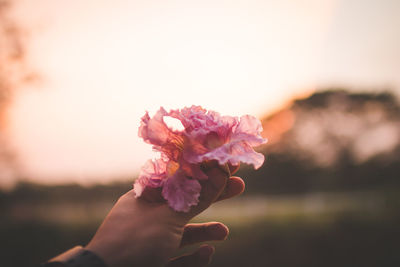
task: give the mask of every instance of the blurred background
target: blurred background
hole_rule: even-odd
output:
[[[42,0],[0,0],[0,236],[1,266],[32,266],[78,244],[86,244],[119,196],[129,190],[143,163],[154,156],[150,147],[138,138],[137,131],[141,117],[147,109],[152,115],[159,107],[180,108],[194,104],[228,115],[251,114],[261,119],[268,144],[257,149],[266,155],[266,162],[257,172],[243,165],[238,174],[246,180],[246,191],[241,197],[216,204],[194,221],[222,221],[230,227],[230,238],[222,243],[215,243],[216,251],[212,266],[400,266],[399,240],[400,236],[400,103],[400,0],[352,0],[214,1]]]

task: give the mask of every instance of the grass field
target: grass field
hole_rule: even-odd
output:
[[[361,192],[317,193],[298,195],[288,195],[266,196],[248,195],[218,203],[193,221],[222,221],[230,227],[230,236],[226,242],[215,242],[216,252],[211,266],[347,266],[400,266],[399,242],[400,238],[400,216],[398,211],[400,207],[398,194],[396,190],[389,192],[367,191]],[[2,217],[0,224],[1,248],[3,266],[17,267],[33,266],[75,245],[87,243],[106,214],[112,206],[118,193],[109,195],[95,194],[91,191],[93,196],[66,198],[61,193],[39,199],[30,194],[31,201],[28,200],[29,194],[24,194],[25,198],[20,201],[10,201],[4,196],[1,203]]]

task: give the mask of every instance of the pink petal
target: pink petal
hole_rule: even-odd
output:
[[[145,185],[137,179],[134,184],[133,186],[133,190],[135,194],[135,197],[140,197],[142,194],[145,188]]]
[[[152,119],[149,117],[148,112],[143,116],[141,120],[141,124],[139,128],[139,137],[143,138],[145,142],[155,145],[161,146],[165,144],[170,138],[171,132],[172,132],[163,121],[163,117],[167,115],[167,112],[162,108],[160,108]]]
[[[247,115],[245,115],[240,118],[240,121],[233,133],[231,137],[232,141],[246,141],[249,145],[253,146],[257,146],[263,144],[267,142],[268,141],[261,136],[261,132],[263,131],[261,123],[258,119],[253,116]]]
[[[153,118],[150,118],[147,112],[142,118],[140,127],[139,128],[139,137],[142,137],[146,143],[153,144],[153,149],[160,152],[164,153],[170,159],[177,161],[180,155],[180,151],[183,146],[184,137],[181,131],[174,131],[167,126],[163,119],[166,116],[170,115],[161,107],[154,116]]]
[[[166,163],[163,159],[159,159],[154,161],[149,159],[142,168],[138,178],[135,182],[134,186],[134,190],[136,197],[140,197],[143,191],[146,187],[151,187],[155,188],[157,187],[161,187],[166,178]]]
[[[192,155],[191,160],[197,162],[201,162],[207,160],[217,160],[221,166],[222,165],[229,163],[233,165],[237,165],[241,162],[248,164],[252,164],[256,170],[263,164],[264,160],[264,155],[260,153],[255,152],[251,146],[245,142],[241,142],[229,143],[202,155]]]
[[[185,132],[189,137],[199,139],[200,143],[201,139],[211,132],[216,132],[220,137],[225,139],[232,129],[237,123],[237,118],[229,116],[222,116],[218,113],[213,111],[208,111],[199,106],[193,106],[189,108],[186,107],[180,110],[174,110],[170,112],[170,116],[180,120],[185,128]]]
[[[168,178],[164,184],[162,192],[162,196],[167,200],[170,207],[177,211],[189,212],[191,206],[197,205],[200,194],[201,188],[200,183],[194,179],[188,179],[182,172],[178,171],[172,177]]]
[[[253,116],[249,115],[245,115],[240,118],[240,121],[236,129],[235,130],[236,132],[240,132],[247,133],[251,135],[258,135],[263,131],[261,123],[258,119]]]

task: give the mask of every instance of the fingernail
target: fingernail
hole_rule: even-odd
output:
[[[213,230],[215,237],[214,235],[215,240],[226,240],[229,234],[229,228],[223,224],[215,224],[211,226]]]
[[[204,257],[209,257],[214,254],[215,250],[215,248],[213,246],[205,244],[206,245],[202,245],[199,249],[197,253],[200,256],[198,257],[206,258]]]

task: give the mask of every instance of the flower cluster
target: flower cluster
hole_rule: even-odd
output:
[[[193,106],[168,112],[162,107],[151,119],[147,112],[142,118],[139,130],[139,135],[145,142],[153,145],[153,150],[160,152],[160,159],[150,160],[143,166],[140,174],[134,185],[135,196],[139,198],[143,191],[147,187],[157,188],[162,186],[162,197],[167,200],[170,207],[177,211],[189,212],[190,207],[197,204],[201,189],[200,181],[208,178],[199,165],[204,161],[215,160],[221,165],[228,164],[237,165],[241,162],[253,165],[256,170],[264,163],[264,156],[254,151],[253,147],[267,142],[261,137],[262,127],[260,121],[253,116],[245,115],[240,118],[229,116],[221,116],[218,112],[208,111],[199,106]],[[174,130],[165,123],[164,117],[171,117],[180,121],[183,126],[183,130]]]

